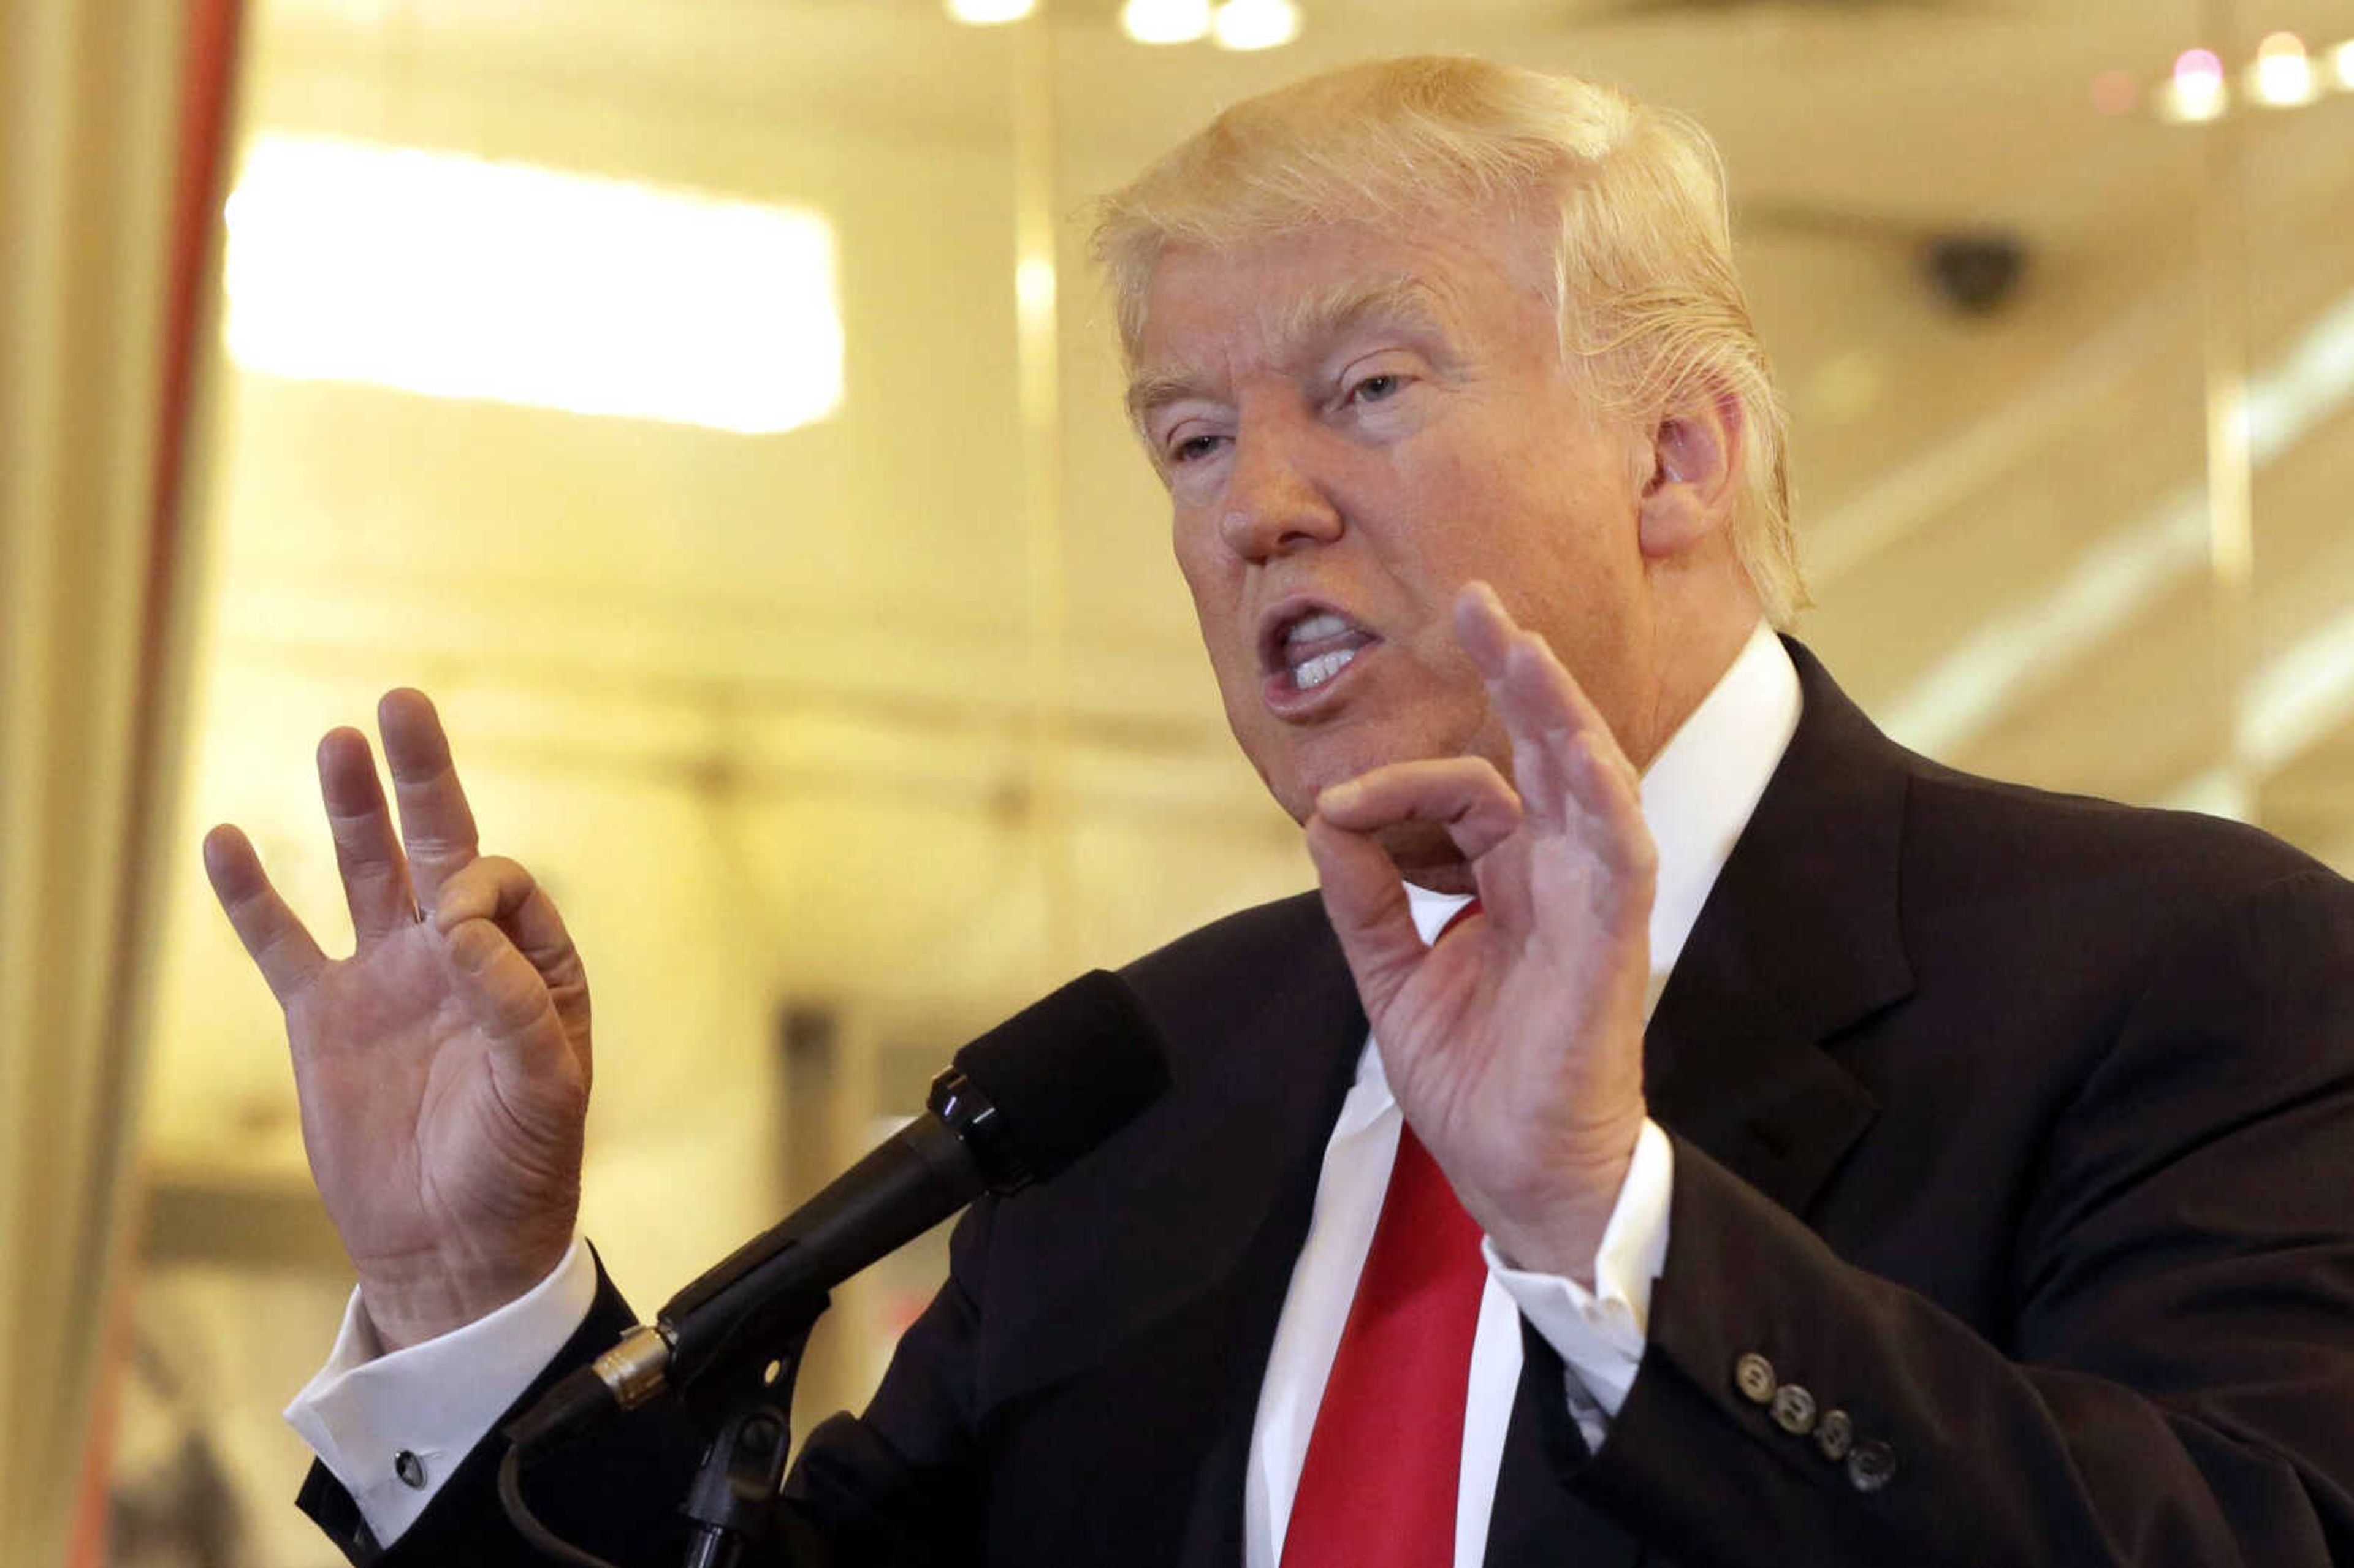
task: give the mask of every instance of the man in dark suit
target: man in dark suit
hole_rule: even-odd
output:
[[[1236,108],[1112,200],[1101,233],[1132,373],[1132,410],[1173,501],[1175,543],[1238,741],[1307,833],[1321,895],[1235,916],[1140,962],[1129,975],[1179,1053],[1171,1097],[1056,1183],[977,1208],[958,1234],[951,1280],[906,1340],[872,1407],[813,1434],[787,1515],[808,1546],[847,1561],[1252,1564],[1686,1562],[2317,1563],[2354,1561],[2354,895],[2328,872],[2241,829],[2048,797],[1946,773],[1879,737],[1805,652],[1761,630],[1796,609],[1775,405],[1729,261],[1713,159],[1692,129],[1602,90],[1466,61],[1403,61],[1321,78]],[[412,694],[383,715],[408,843],[403,857],[360,736],[330,736],[322,770],[362,949],[324,961],[229,830],[207,846],[222,902],[288,1009],[315,1168],[362,1278],[347,1344],[301,1407],[323,1459],[305,1500],[349,1551],[422,1563],[521,1561],[488,1496],[490,1412],[435,1446],[394,1447],[408,1414],[386,1392],[466,1342],[556,1346],[546,1377],[603,1347],[627,1318],[570,1236],[587,1074],[586,989],[554,911],[520,867],[480,857],[437,724]],[[695,1441],[649,1420],[535,1479],[558,1530],[650,1562]],[[371,1149],[360,1128],[391,1118],[415,1136]]]

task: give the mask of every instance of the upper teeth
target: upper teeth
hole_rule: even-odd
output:
[[[1324,611],[1312,614],[1292,624],[1286,632],[1285,641],[1296,644],[1344,634],[1350,630],[1348,622],[1335,612]]]

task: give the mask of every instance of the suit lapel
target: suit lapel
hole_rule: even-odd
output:
[[[1805,705],[1795,737],[1722,872],[1676,964],[1646,1036],[1647,1091],[1654,1115],[1794,1213],[1800,1213],[1879,1109],[1875,1097],[1820,1047],[1834,1035],[1908,995],[1914,984],[1902,938],[1898,880],[1908,775],[1903,753],[1871,726],[1804,648],[1790,642]]]
[[[1269,1261],[1260,1237],[1271,1227],[1287,1234],[1295,1251],[1307,1225],[1321,1150],[1367,1029],[1336,943],[1312,895],[1245,916],[1255,927],[1216,945],[1225,972],[1215,995],[1202,982],[1211,965],[1169,969],[1147,961],[1127,971],[1140,1001],[1181,1054],[1172,1058],[1173,1088],[1160,1105],[1061,1179],[1027,1191],[1009,1202],[992,1267],[1015,1283],[988,1305],[999,1325],[979,1371],[983,1404],[995,1403],[1085,1370],[1207,1295],[1257,1297],[1287,1286],[1289,1255]],[[1198,1404],[1202,1368],[1171,1369]]]
[[[1876,1098],[1822,1048],[1822,1042],[1905,996],[1913,986],[1898,921],[1897,880],[1907,775],[1901,752],[1879,735],[1803,648],[1790,643],[1804,701],[1798,729],[1702,910],[1646,1033],[1647,1091],[1653,1114],[1793,1213],[1801,1213],[1877,1112]],[[1619,1568],[1642,1555],[1638,1542],[1579,1498],[1564,1478],[1565,1462],[1540,1436],[1548,1425],[1564,1430],[1560,1363],[1549,1354],[1531,1354],[1511,1415],[1489,1540],[1490,1568],[1558,1562],[1591,1568]]]
[[[1244,1562],[1247,1465],[1258,1394],[1294,1266],[1311,1221],[1324,1151],[1368,1033],[1352,980],[1319,905],[1314,910],[1314,932],[1302,944],[1311,954],[1296,1002],[1254,1045],[1299,1059],[1302,1073],[1251,1135],[1265,1140],[1248,1160],[1261,1173],[1228,1194],[1222,1205],[1241,1217],[1261,1204],[1258,1215],[1245,1218],[1234,1233],[1246,1238],[1224,1285],[1233,1330],[1232,1353],[1219,1369],[1207,1369],[1216,1404],[1214,1438],[1196,1474],[1188,1526],[1177,1560],[1183,1568],[1237,1568]],[[1199,1378],[1206,1369],[1182,1369],[1182,1375]]]
[[[1011,1201],[990,1269],[1012,1287],[988,1302],[994,1322],[978,1371],[984,1410],[1032,1397],[1082,1373],[1119,1390],[1119,1408],[1102,1412],[1105,1440],[1134,1446],[1140,1462],[1162,1468],[1151,1483],[1184,1503],[1175,1560],[1198,1568],[1239,1568],[1246,1464],[1259,1385],[1294,1264],[1310,1224],[1325,1144],[1367,1035],[1352,981],[1313,894],[1247,914],[1130,968],[1126,976],[1173,1045],[1172,1093],[1082,1167]]]

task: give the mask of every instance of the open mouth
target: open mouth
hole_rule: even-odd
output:
[[[1260,654],[1269,696],[1278,700],[1300,697],[1321,690],[1335,681],[1379,638],[1326,605],[1303,605],[1272,618],[1261,634]]]

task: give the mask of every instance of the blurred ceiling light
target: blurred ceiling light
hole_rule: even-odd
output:
[[[1193,42],[1205,37],[1212,28],[1212,0],[1125,0],[1119,16],[1120,26],[1130,40],[1146,45],[1174,45]]]
[[[831,226],[818,214],[442,153],[321,138],[262,135],[251,143],[228,210],[226,347],[242,367],[296,379],[369,384],[419,394],[697,425],[748,434],[781,431],[830,417],[843,398],[843,346]]]
[[[2229,91],[2221,61],[2213,51],[2200,48],[2184,51],[2176,60],[2170,79],[2158,90],[2158,109],[2161,118],[2176,122],[2202,122],[2219,118],[2229,106]]]
[[[946,11],[953,20],[974,26],[1002,25],[1021,20],[1029,16],[1035,8],[1035,0],[946,0]]]
[[[2354,39],[2338,44],[2329,53],[2334,76],[2339,88],[2349,91],[2354,91]]]
[[[2259,103],[2274,108],[2296,107],[2312,102],[2318,96],[2319,87],[2303,41],[2292,33],[2277,32],[2264,38],[2246,77],[2250,95]]]
[[[1225,0],[1217,7],[1212,25],[1214,39],[1219,46],[1231,50],[1248,51],[1266,49],[1287,45],[1298,37],[1303,24],[1299,7],[1289,0]]]

